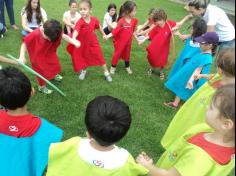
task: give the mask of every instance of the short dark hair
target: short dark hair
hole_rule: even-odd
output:
[[[87,3],[88,4],[90,9],[92,8],[92,4],[91,0],[80,0],[80,3],[79,4],[83,3]]]
[[[0,71],[0,104],[5,108],[11,110],[15,110],[18,108],[24,107],[27,103],[31,95],[32,87],[30,82],[26,75],[17,69],[13,67],[8,67],[1,70]]]
[[[209,3],[209,0],[191,0],[193,1],[189,2],[188,6],[193,7],[199,10],[200,8],[205,9],[206,9]]]
[[[222,70],[225,75],[231,77],[235,77],[235,48],[227,48],[229,49],[225,49],[221,50],[216,60],[216,66]]]
[[[88,103],[86,111],[85,119],[85,123],[88,131],[92,138],[94,138],[98,144],[99,144],[106,147],[114,144],[123,138],[126,134],[130,127],[131,123],[131,114],[128,105],[116,98],[109,96],[100,96],[95,98],[95,99]]]
[[[197,18],[194,22],[192,26],[193,28],[193,30],[192,37],[194,41],[194,38],[199,37],[206,33],[207,31],[207,26],[206,22],[202,19],[201,18]]]
[[[167,21],[167,16],[166,12],[162,9],[154,9],[153,12],[153,21],[155,22],[163,20],[163,21]]]
[[[69,5],[70,7],[73,3],[77,4],[77,0],[71,0],[69,1]]]
[[[229,84],[231,85],[226,85],[218,89],[214,95],[212,100],[212,104],[219,110],[219,116],[225,118],[225,119],[229,119],[233,121],[235,124],[235,84]]]
[[[61,36],[62,34],[62,26],[60,22],[56,20],[52,19],[51,20],[47,20],[44,24],[43,26],[44,30],[44,34],[53,42],[57,41]]]

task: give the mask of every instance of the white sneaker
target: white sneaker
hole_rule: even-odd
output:
[[[113,74],[115,74],[116,68],[115,67],[111,67],[110,69],[110,73]]]
[[[80,81],[81,80],[84,80],[87,72],[86,70],[82,70],[79,76]]]
[[[110,74],[105,76],[106,81],[111,82],[112,82],[112,78]]]
[[[128,74],[133,74],[133,73],[130,67],[126,67],[128,68],[125,68]]]

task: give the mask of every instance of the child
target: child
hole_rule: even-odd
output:
[[[115,74],[116,68],[117,65],[120,58],[122,58],[125,62],[125,67],[128,74],[132,74],[132,71],[130,67],[130,55],[132,44],[132,39],[133,35],[137,36],[133,33],[137,30],[136,29],[138,22],[138,20],[134,18],[136,11],[137,7],[134,1],[127,1],[121,6],[120,10],[117,27],[107,36],[107,39],[113,36],[113,41],[115,50],[112,59],[112,65],[110,71],[111,74]]]
[[[41,9],[40,0],[28,0],[26,5],[22,10],[21,15],[22,25],[23,29],[21,33],[23,37],[27,36],[28,34],[32,32],[39,27],[43,25],[47,20],[47,16],[46,12],[42,7]]]
[[[101,26],[97,18],[91,16],[92,8],[92,4],[90,0],[81,0],[79,4],[80,9],[80,13],[82,17],[77,23],[75,27],[75,29],[73,33],[73,39],[78,40],[82,43],[80,48],[76,48],[72,45],[69,44],[67,48],[68,53],[70,54],[73,62],[74,71],[77,73],[80,72],[79,78],[80,80],[84,80],[87,72],[86,69],[87,68],[91,66],[102,66],[104,73],[105,78],[108,82],[112,82],[112,79],[106,65],[105,59],[104,59],[100,45],[95,32],[96,29],[100,29],[99,30],[104,37],[105,35]]]
[[[0,38],[4,38],[3,37],[7,30],[5,26],[1,23],[0,24]]]
[[[113,29],[116,28],[117,24],[117,12],[116,14],[117,9],[116,5],[113,3],[111,3],[108,7],[107,12],[104,17],[103,28],[103,30],[106,35],[110,34]]]
[[[155,10],[155,8],[153,8],[149,11],[148,16],[148,18],[146,22],[142,25],[138,26],[138,30],[136,32],[138,36],[147,36],[150,31],[155,27],[155,24],[153,20],[153,13]]]
[[[24,63],[26,62],[25,55],[26,50],[28,51],[30,60],[33,69],[37,72],[49,80],[55,79],[56,81],[60,81],[64,78],[60,75],[61,68],[57,54],[57,49],[61,42],[61,38],[76,45],[79,48],[79,42],[74,40],[70,38],[64,34],[62,36],[62,26],[58,21],[54,20],[48,20],[43,26],[37,29],[28,35],[23,39],[23,43],[21,47],[20,54],[20,60]],[[51,94],[53,91],[47,88],[45,81],[37,77],[39,85],[38,90],[45,94]]]
[[[58,175],[62,176],[66,175],[71,176],[112,176],[110,175],[119,176],[138,176],[147,174],[147,171],[142,167],[135,163],[134,159],[125,149],[117,147],[115,144],[125,136],[131,125],[131,116],[129,108],[125,103],[115,98],[108,96],[100,96],[91,101],[87,106],[85,118],[85,122],[87,129],[87,138],[74,137],[64,142],[51,145],[49,155],[49,162],[47,176],[54,176]]]
[[[165,86],[176,95],[174,102],[164,103],[165,105],[173,108],[177,108],[178,107],[181,100],[185,101],[189,99],[207,80],[203,78],[196,81],[193,75],[198,72],[202,74],[209,74],[211,67],[213,59],[214,51],[216,49],[219,39],[218,35],[214,32],[208,32],[203,35],[199,37],[195,38],[195,41],[199,43],[202,51],[191,58],[189,60],[176,74],[165,83]]]
[[[195,42],[195,38],[200,36],[206,33],[207,31],[207,26],[204,20],[200,19],[196,19],[193,24],[192,27],[192,35],[185,39],[185,44],[184,48],[181,52],[180,56],[177,58],[176,62],[172,68],[172,69],[169,74],[168,79],[171,79],[189,60],[191,58],[197,54],[201,53],[200,44]],[[181,39],[183,35],[182,34],[179,34],[180,36]]]
[[[137,158],[137,161],[149,170],[149,175],[154,176],[223,176],[227,176],[233,169],[235,165],[235,90],[235,85],[229,85],[219,89],[215,94],[205,116],[207,125],[203,123],[195,126],[179,138],[173,142],[171,146],[167,148],[166,152],[162,156],[159,160],[156,168],[153,164],[153,161],[144,153]]]
[[[60,141],[62,137],[62,130],[53,125],[44,119],[36,116],[30,113],[27,108],[27,103],[34,91],[28,78],[21,72],[15,68],[10,67],[0,70],[0,105],[4,107],[7,110],[0,110],[0,158],[1,169],[0,170],[0,175],[3,176],[7,175],[11,176],[15,175],[22,176],[42,175],[48,161],[48,152],[50,143]]]
[[[172,29],[182,25],[187,19],[187,17],[184,18],[184,19],[177,23],[173,21],[167,20],[167,16],[164,10],[160,9],[158,11],[158,9],[153,11],[153,17],[155,18],[156,24],[155,28],[151,31],[149,33],[147,37],[143,40],[138,43],[141,44],[143,43],[148,39],[152,40],[150,44],[147,48],[148,56],[147,56],[149,63],[151,67],[148,72],[150,76],[155,68],[160,68],[160,78],[161,80],[165,79],[165,76],[163,70],[167,63],[170,47],[170,41],[171,37],[173,37]]]
[[[227,49],[220,52],[216,61],[216,65],[218,74],[213,77],[206,83],[186,102],[177,113],[171,122],[168,128],[165,133],[164,137],[162,138],[161,143],[165,149],[171,145],[172,141],[178,138],[183,134],[190,128],[193,126],[204,122],[204,115],[206,112],[211,99],[213,95],[218,88],[222,87],[222,85],[235,84],[235,49]],[[197,77],[203,77],[202,76]]]
[[[69,3],[70,10],[65,12],[63,16],[63,21],[65,25],[64,30],[64,34],[70,35],[72,34],[75,27],[75,25],[77,22],[81,17],[81,16],[77,11],[77,1],[75,0],[70,0]]]

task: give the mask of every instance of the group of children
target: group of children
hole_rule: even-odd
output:
[[[166,151],[159,160],[155,166],[152,159],[144,152],[138,156],[136,162],[126,149],[117,147],[116,143],[126,135],[132,123],[132,117],[128,105],[120,100],[109,96],[97,97],[87,104],[85,116],[85,123],[87,131],[87,138],[75,137],[60,143],[62,136],[62,130],[43,119],[33,115],[27,110],[27,102],[34,93],[29,80],[21,71],[11,67],[0,70],[0,105],[5,109],[0,111],[0,138],[1,164],[0,175],[42,175],[48,165],[46,175],[50,176],[59,175],[63,176],[84,175],[109,176],[113,175],[124,176],[134,176],[143,175],[162,176],[216,175],[227,176],[234,167],[235,143],[235,49],[223,50],[216,58],[217,75],[209,75],[214,53],[219,38],[215,32],[207,32],[206,23],[199,18],[193,22],[191,36],[184,36],[177,31],[176,34],[185,39],[185,46],[172,69],[165,86],[176,95],[175,100],[164,105],[177,108],[181,100],[187,101],[176,115],[167,130],[161,142]],[[158,67],[160,70],[160,78],[165,79],[163,70],[167,64],[171,39],[174,35],[174,29],[180,28],[189,17],[188,16],[179,22],[168,20],[164,10],[152,9],[149,14],[149,18],[142,27],[137,27],[138,20],[134,18],[137,8],[134,1],[125,1],[117,17],[115,4],[110,4],[106,13],[103,28],[96,17],[91,16],[92,4],[90,0],[81,0],[79,4],[79,14],[77,14],[77,1],[70,0],[71,11],[64,14],[63,20],[65,24],[64,30],[66,34],[62,34],[62,26],[57,20],[48,20],[43,25],[24,37],[19,60],[26,64],[25,52],[28,51],[32,68],[49,80],[61,81],[63,77],[59,74],[61,70],[60,63],[56,52],[61,42],[62,38],[68,42],[67,51],[71,56],[75,73],[80,73],[79,79],[84,80],[87,72],[87,68],[91,66],[102,66],[107,82],[112,82],[111,74],[115,74],[119,59],[123,59],[125,63],[125,68],[128,74],[133,74],[130,65],[130,55],[133,37],[141,44],[147,40],[151,40],[147,50],[147,56],[150,66],[149,75]],[[108,70],[95,30],[99,30],[105,41],[113,36],[114,50],[111,69]],[[38,77],[39,91],[46,94],[51,94],[52,90],[48,89],[45,82]],[[0,55],[0,61],[12,64],[16,63]],[[17,147],[18,152],[14,152]]]

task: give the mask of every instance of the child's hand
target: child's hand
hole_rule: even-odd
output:
[[[186,84],[186,88],[192,90],[194,86],[193,85],[193,81],[188,81],[187,86]]]
[[[81,45],[80,41],[76,40],[74,40],[73,43],[76,48],[79,48]]]
[[[152,165],[153,165],[153,161],[146,153],[142,152],[137,158],[136,160],[137,162],[138,163],[145,167],[145,166]]]
[[[203,78],[203,75],[201,74],[196,74],[193,76],[195,80],[199,80],[199,79]]]
[[[107,40],[106,41],[108,40],[108,36],[107,35],[103,35],[103,40]]]
[[[25,57],[21,57],[17,60],[20,62],[24,64],[26,64],[26,58]]]

